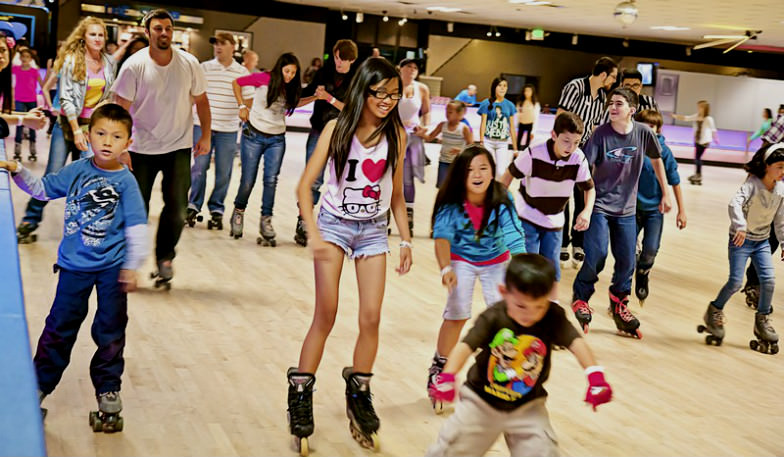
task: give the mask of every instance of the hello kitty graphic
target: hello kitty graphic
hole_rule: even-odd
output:
[[[344,188],[343,202],[341,208],[345,215],[350,215],[354,217],[365,217],[370,218],[376,216],[379,211],[381,192],[380,186],[377,184],[375,185],[368,185],[362,188],[354,188],[348,187]]]

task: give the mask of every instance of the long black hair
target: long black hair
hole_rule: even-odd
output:
[[[449,205],[455,205],[461,209],[467,197],[466,184],[471,163],[475,157],[483,155],[487,157],[492,173],[492,181],[486,192],[485,199],[483,205],[484,210],[483,219],[479,229],[476,233],[476,239],[480,238],[486,229],[491,230],[488,224],[491,213],[496,211],[496,217],[493,232],[500,228],[500,212],[504,205],[513,217],[517,217],[516,212],[509,197],[508,190],[499,182],[495,178],[495,162],[490,152],[480,144],[476,143],[466,147],[459,155],[455,157],[444,181],[439,189],[435,202],[430,225],[434,225],[436,216],[441,209]]]
[[[763,179],[766,173],[767,166],[779,162],[784,162],[784,143],[777,143],[758,149],[750,161],[744,165],[744,170],[760,179]]]
[[[519,97],[518,106],[522,106],[526,99],[525,94],[525,89],[530,88],[532,92],[531,99],[532,104],[535,105],[538,103],[538,99],[535,86],[529,83],[524,85]]]
[[[126,51],[122,58],[117,66],[118,75],[120,70],[128,59],[133,55],[130,51],[138,42],[144,45],[144,47],[149,47],[149,41],[146,37],[142,36],[137,36],[130,41],[126,47]]]
[[[8,61],[7,66],[0,71],[0,95],[3,99],[2,106],[2,112],[7,113],[11,113],[13,109],[13,99],[12,76],[12,63],[14,55],[13,49],[9,47],[6,39],[6,35],[2,32],[0,32],[0,40],[2,40],[2,45],[6,47],[8,51]]]
[[[281,94],[285,94],[285,106],[287,115],[291,115],[296,108],[299,102],[302,88],[300,75],[301,71],[300,64],[296,56],[292,53],[283,53],[277,60],[273,68],[270,72],[270,81],[267,96],[267,106],[270,107],[277,99]],[[295,75],[289,83],[285,83],[282,72],[283,67],[294,64],[297,69]]]
[[[490,105],[497,100],[496,89],[498,85],[502,82],[508,82],[506,78],[502,75],[501,75],[493,79],[490,90],[490,94],[488,98]]]
[[[366,59],[360,66],[350,83],[346,97],[345,105],[338,116],[329,146],[328,157],[332,158],[337,176],[342,177],[354,136],[361,118],[370,87],[383,81],[396,79],[399,95],[403,92],[402,83],[397,69],[385,59],[379,57]],[[385,171],[390,168],[395,171],[398,158],[399,146],[403,140],[400,136],[403,126],[398,113],[397,103],[386,117],[380,120],[380,124],[367,140],[372,141],[381,135],[386,137],[388,152],[386,162]]]

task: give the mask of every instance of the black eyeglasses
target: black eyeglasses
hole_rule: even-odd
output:
[[[374,97],[381,100],[392,99],[390,100],[399,101],[403,97],[402,93],[389,93],[384,90],[375,90],[368,88],[368,93]]]

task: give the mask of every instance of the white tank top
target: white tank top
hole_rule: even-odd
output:
[[[409,133],[413,131],[414,127],[418,126],[420,121],[419,116],[422,104],[422,98],[419,86],[419,82],[415,81],[412,83],[413,89],[413,97],[403,97],[399,102],[398,109],[401,120],[407,132]]]
[[[325,194],[322,200],[322,208],[334,216],[344,219],[360,221],[370,220],[385,215],[390,206],[393,184],[392,169],[386,167],[386,163],[388,147],[385,135],[378,144],[366,149],[354,135],[347,162],[340,179],[336,178],[335,162],[330,158],[327,164],[329,172]]]

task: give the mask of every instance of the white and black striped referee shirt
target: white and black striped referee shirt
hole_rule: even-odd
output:
[[[558,104],[558,108],[571,112],[580,117],[584,124],[584,131],[581,140],[581,145],[585,144],[590,136],[595,126],[600,123],[605,110],[606,96],[604,89],[600,88],[597,94],[596,98],[592,98],[589,81],[589,76],[575,79],[566,84],[562,90],[560,99]]]

